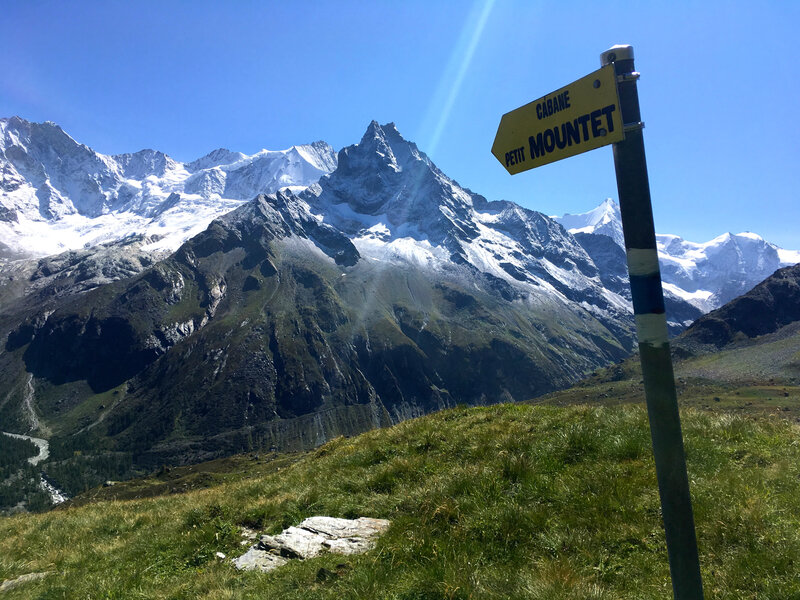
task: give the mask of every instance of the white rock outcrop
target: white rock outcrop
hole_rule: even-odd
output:
[[[2,581],[0,584],[0,592],[5,592],[24,584],[44,578],[53,573],[49,571],[47,572],[35,572],[22,575],[14,579]]]
[[[378,536],[388,529],[390,524],[388,520],[363,517],[351,520],[324,516],[316,516],[305,519],[298,526],[289,527],[276,536],[263,535],[245,554],[233,561],[234,565],[239,569],[269,571],[285,564],[290,560],[312,558],[326,552],[341,554],[353,554],[365,552],[373,547]]]

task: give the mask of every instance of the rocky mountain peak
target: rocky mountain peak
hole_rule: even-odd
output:
[[[178,167],[178,163],[162,152],[151,149],[144,149],[137,152],[116,155],[112,157],[120,166],[124,177],[132,179],[143,179],[151,175],[164,176],[168,170],[174,169]]]
[[[30,122],[18,116],[0,120],[3,136],[0,140],[0,148],[7,149],[12,146],[17,146],[28,152],[47,152],[57,155],[67,152],[73,152],[77,151],[92,152],[88,147],[77,142],[70,136],[57,124],[51,121],[40,123]]]
[[[390,138],[403,140],[396,126],[393,122],[388,123],[381,126],[376,120],[372,120],[368,126],[359,144],[361,146],[365,146],[374,140],[380,140],[387,143]]]
[[[285,151],[289,163],[305,163],[312,168],[318,170],[320,175],[328,174],[337,168],[337,153],[329,144],[323,141],[317,141],[310,144],[296,145]]]
[[[325,168],[327,172],[332,172],[337,168],[338,162],[337,153],[329,143],[319,140],[304,146],[300,146],[300,148],[310,148],[315,155],[319,164]]]
[[[404,139],[392,122],[383,126],[372,120],[359,144],[346,147],[339,152],[337,170],[321,182],[322,192],[315,197],[309,197],[309,202],[319,207],[345,205],[354,213],[376,217],[383,215],[390,227],[412,223],[420,230],[430,233],[432,224],[442,219],[442,207],[448,206],[451,213],[457,204],[462,208],[472,205],[471,196],[443,174],[415,144]],[[354,234],[353,224],[342,221],[339,225]]]
[[[567,213],[560,217],[554,217],[563,227],[573,233],[584,233],[601,234],[610,237],[620,246],[624,249],[624,240],[620,210],[618,204],[608,197],[598,206],[588,212],[574,215]]]
[[[113,162],[84,145],[77,142],[54,122],[32,123],[18,117],[13,117],[4,121],[0,141],[0,170],[4,175],[2,188],[4,204],[10,217],[3,220],[19,222],[20,215],[35,220],[39,219],[54,220],[66,215],[77,214],[95,217],[104,213],[108,207],[108,198],[103,192],[104,188],[116,185],[117,179]]]
[[[219,148],[210,152],[206,155],[191,162],[186,163],[185,167],[191,173],[201,170],[234,163],[245,158],[245,154],[238,152],[233,152],[225,148]]]
[[[344,166],[345,172],[349,173],[378,168],[382,171],[399,173],[405,169],[413,168],[418,163],[422,162],[429,166],[433,165],[426,156],[418,150],[415,144],[404,139],[393,122],[382,126],[373,120],[368,127],[359,144],[347,147],[339,152],[339,167]]]

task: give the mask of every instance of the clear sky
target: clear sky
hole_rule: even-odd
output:
[[[42,2],[4,2],[0,62],[0,116],[18,115],[32,121],[54,120],[78,140],[107,155],[154,147],[180,160],[192,160],[219,146],[248,153],[323,139],[338,149],[358,141],[371,120],[393,122],[455,180],[490,199],[508,199],[548,214],[583,212],[617,194],[610,146],[511,177],[489,152],[501,115],[599,68],[599,53],[617,42],[634,45],[650,177],[657,230],[702,242],[724,232],[754,231],[785,248],[800,249],[800,1],[600,2],[473,0],[450,1],[212,2]]]

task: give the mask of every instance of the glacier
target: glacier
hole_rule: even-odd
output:
[[[323,142],[295,146],[281,151],[262,150],[252,155],[218,149],[190,163],[181,163],[161,152],[148,149],[133,153],[109,156],[99,153],[76,141],[53,122],[32,123],[18,117],[0,118],[0,253],[13,257],[49,255],[110,242],[130,234],[143,234],[151,240],[147,250],[174,250],[187,239],[204,230],[213,219],[234,209],[261,193],[272,193],[282,189],[300,191],[335,169],[338,162],[333,148]]]

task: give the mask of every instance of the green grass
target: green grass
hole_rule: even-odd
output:
[[[783,417],[800,421],[800,373],[787,358],[786,348],[792,350],[800,344],[800,335],[772,342],[674,361],[676,389],[680,406],[763,416],[778,414]],[[644,403],[644,394],[638,357],[632,357],[618,364],[598,370],[573,386],[530,401],[561,406],[596,403],[607,406],[629,403]]]
[[[775,333],[747,340],[748,344],[741,347],[735,347],[694,357],[682,362],[682,368],[686,375],[714,380],[737,381],[765,381],[771,379],[775,380],[800,381],[800,333],[796,332],[799,324],[795,323]]]
[[[349,439],[340,438],[278,467],[247,467],[245,476],[224,481],[209,488],[139,500],[98,501],[45,514],[16,516],[0,520],[0,581],[31,572],[54,571],[52,575],[5,593],[6,598],[282,598],[361,599],[532,598],[639,599],[672,597],[645,411],[634,405],[610,407],[501,405],[487,408],[449,410]],[[707,598],[800,599],[800,428],[786,420],[690,410],[682,415]],[[218,550],[232,557],[242,552],[240,528],[244,526],[275,532],[318,513],[341,517],[371,516],[391,519],[392,525],[373,551],[353,558],[331,555],[289,565],[270,574],[241,573],[213,556]]]

